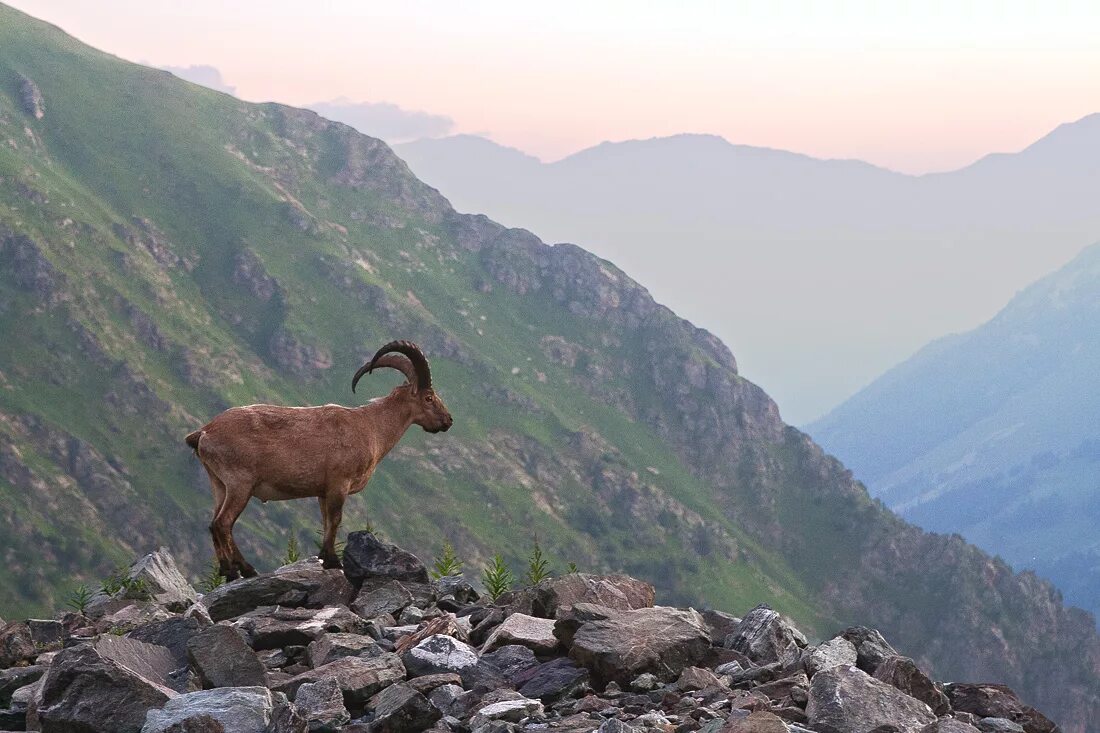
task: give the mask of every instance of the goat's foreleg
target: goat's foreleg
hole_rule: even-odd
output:
[[[346,496],[343,486],[319,498],[324,531],[320,555],[324,569],[342,569],[342,564],[335,551],[335,541],[342,518],[342,510]]]

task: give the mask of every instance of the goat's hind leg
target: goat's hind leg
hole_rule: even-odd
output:
[[[224,537],[220,531],[217,522],[217,518],[225,502],[226,492],[226,486],[216,474],[208,467],[204,465],[210,481],[212,490],[214,507],[213,516],[209,529],[211,534],[214,551],[220,574],[226,578],[236,577],[232,565],[232,554],[225,541]]]
[[[254,577],[259,573],[246,561],[235,542],[233,535],[233,527],[251,497],[251,491],[245,490],[239,490],[235,491],[233,485],[227,485],[226,497],[214,522],[216,529],[221,535],[226,547],[227,555],[230,561],[230,571],[225,576],[227,580],[235,579],[241,576],[246,577]]]

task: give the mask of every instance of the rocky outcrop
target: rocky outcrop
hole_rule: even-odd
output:
[[[457,574],[430,585],[416,556],[366,533],[357,533],[345,560],[354,559],[351,581],[311,559],[220,587],[184,607],[178,594],[155,592],[152,601],[113,599],[114,617],[141,620],[122,638],[79,614],[7,624],[8,653],[0,668],[0,721],[10,728],[48,731],[334,733],[392,732],[531,733],[537,731],[806,733],[971,733],[976,730],[1055,733],[1055,725],[1005,686],[984,684],[937,685],[875,631],[860,626],[815,647],[773,610],[759,605],[739,619],[717,612],[654,606],[651,586],[625,575],[570,574],[545,580],[493,605]],[[159,578],[157,588],[169,587],[173,559],[164,547],[134,564],[130,576]],[[418,622],[401,625],[379,607],[399,606],[419,602]],[[371,589],[355,598],[353,606],[373,615],[366,619],[352,611],[353,581]],[[480,650],[469,642],[484,623],[492,627]]]
[[[20,77],[19,82],[19,94],[20,102],[25,113],[36,120],[41,120],[45,115],[45,103],[44,98],[36,83],[32,79],[25,77]]]

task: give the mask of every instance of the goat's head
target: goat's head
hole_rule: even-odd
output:
[[[448,430],[453,425],[453,420],[445,405],[433,388],[429,364],[421,349],[412,342],[400,340],[388,343],[376,352],[373,358],[361,367],[353,377],[352,387],[353,393],[360,378],[377,368],[388,367],[402,372],[406,377],[407,383],[396,388],[393,394],[409,401],[413,408],[413,423],[420,426],[430,434]]]

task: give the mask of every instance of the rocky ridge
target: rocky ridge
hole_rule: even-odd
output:
[[[874,630],[855,626],[816,646],[767,605],[759,605],[738,618],[722,612],[656,606],[653,586],[628,576],[571,573],[488,600],[459,574],[431,581],[423,564],[413,555],[366,532],[351,533],[343,555],[346,571],[322,569],[315,557],[197,595],[163,548],[131,565],[127,589],[94,597],[81,611],[10,623],[0,627],[0,729],[100,733],[413,733],[417,731],[504,733],[539,731],[619,733],[1053,733],[1061,729],[1001,684],[936,683]]]

